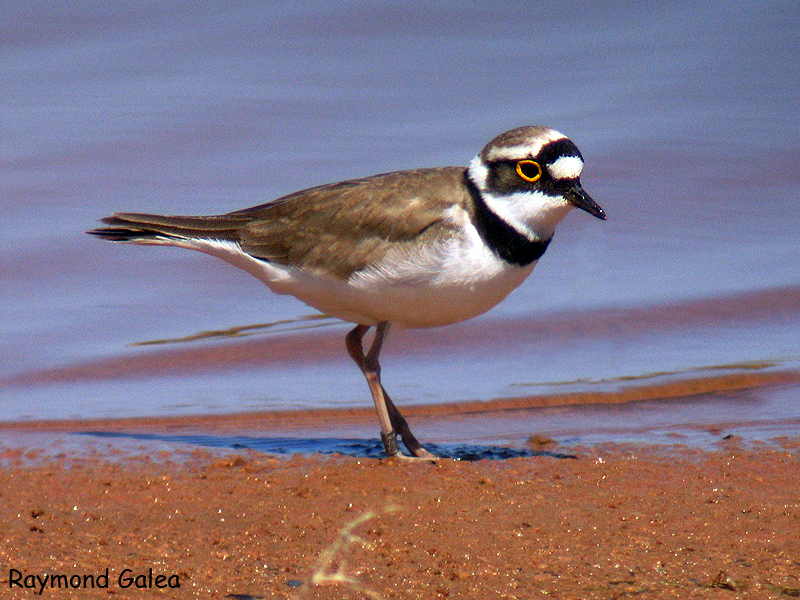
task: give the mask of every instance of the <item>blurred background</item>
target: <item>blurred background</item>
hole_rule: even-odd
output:
[[[504,303],[478,320],[434,333],[401,332],[385,349],[384,377],[398,404],[449,403],[576,390],[613,389],[665,377],[693,378],[717,371],[792,370],[800,365],[800,169],[800,4],[794,1],[637,3],[582,0],[575,2],[201,2],[62,2],[35,0],[0,7],[0,306],[0,420],[201,414],[370,404],[364,380],[343,352],[344,323],[295,334],[252,330],[246,340],[224,338],[145,347],[133,343],[193,336],[198,332],[300,319],[314,312],[292,298],[276,296],[250,276],[210,257],[179,250],[110,245],[82,234],[114,211],[207,215],[241,209],[314,185],[394,170],[427,166],[465,165],[493,136],[518,125],[543,124],[568,134],[585,155],[584,187],[610,215],[606,223],[577,212],[568,216],[531,278]],[[768,405],[764,418],[787,423],[800,415],[795,387],[776,408],[763,397],[726,405],[724,419],[749,418]],[[265,366],[223,359],[248,342],[248,353],[294,334],[308,349]],[[124,367],[149,356],[160,369]],[[217,352],[206,369],[200,350]]]

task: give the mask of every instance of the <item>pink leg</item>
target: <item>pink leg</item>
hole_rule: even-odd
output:
[[[365,325],[357,325],[346,337],[346,345],[349,354],[365,375],[376,407],[381,427],[381,436],[387,456],[402,456],[399,452],[396,436],[399,433],[405,446],[413,456],[423,458],[436,458],[433,454],[424,449],[412,433],[407,423],[384,389],[380,381],[380,371],[379,356],[383,341],[389,328],[389,322],[381,322],[376,328],[375,337],[368,353],[364,355],[362,343],[363,337],[370,327]]]

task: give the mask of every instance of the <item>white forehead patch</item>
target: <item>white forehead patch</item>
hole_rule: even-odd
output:
[[[566,136],[555,130],[547,129],[527,143],[514,146],[502,146],[489,148],[485,159],[490,162],[505,160],[518,160],[537,156],[538,154],[545,145],[558,140],[566,138]]]
[[[577,179],[581,174],[584,164],[580,157],[574,156],[563,156],[547,166],[548,171],[553,178],[558,180]]]

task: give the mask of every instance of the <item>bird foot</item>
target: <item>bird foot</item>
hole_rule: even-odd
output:
[[[399,453],[386,457],[389,459],[395,459],[401,462],[426,462],[433,463],[438,462],[441,458],[427,452],[428,456],[410,456],[405,454]]]
[[[401,460],[407,460],[411,461],[418,460],[438,460],[438,457],[425,449],[417,443],[407,443],[404,439],[404,443],[411,454],[411,456],[402,453],[399,448],[397,438],[397,434],[393,432],[386,433],[382,432],[381,437],[386,453],[389,458],[397,458]]]

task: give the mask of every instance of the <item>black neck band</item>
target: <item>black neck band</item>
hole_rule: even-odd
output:
[[[514,228],[489,209],[478,190],[467,174],[465,174],[466,184],[474,201],[475,209],[475,225],[482,239],[498,257],[513,265],[524,267],[537,260],[545,253],[550,241],[532,241]]]

